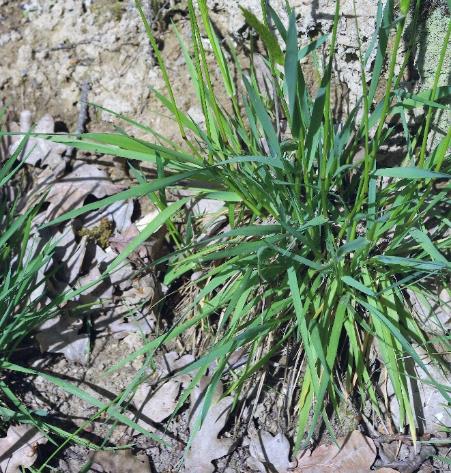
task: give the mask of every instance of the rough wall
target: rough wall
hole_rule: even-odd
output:
[[[76,120],[80,84],[87,77],[92,85],[90,100],[121,113],[140,119],[170,133],[177,133],[149,93],[149,86],[162,88],[159,70],[153,64],[147,39],[132,0],[115,1],[105,0],[34,0],[26,2],[0,0],[0,45],[2,54],[0,64],[0,99],[13,103],[16,110],[27,108],[37,112],[48,112],[66,122],[72,130]],[[360,0],[354,4],[354,0],[342,0],[335,69],[341,92],[338,98],[343,108],[348,109],[361,94],[360,71],[358,60],[357,21],[364,50],[373,33],[377,4],[376,0]],[[430,84],[446,22],[442,20],[444,8],[433,6],[429,10],[420,38],[417,59],[420,75],[426,87]],[[319,34],[330,33],[336,0],[292,0],[291,4],[296,10],[301,31],[301,41],[306,43]],[[259,15],[261,0],[209,0],[212,19],[224,36],[238,40],[246,35],[246,28],[239,6],[244,6]],[[188,110],[193,106],[194,96],[174,34],[163,27],[161,33],[163,48],[181,105]],[[158,15],[162,23],[175,22],[185,36],[189,39],[189,26],[186,16],[186,4],[182,1],[164,1]],[[284,0],[272,0],[271,5],[283,14]],[[99,123],[108,116],[104,114],[93,118]]]
[[[419,83],[422,90],[426,90],[432,88],[437,69],[438,61],[444,42],[449,14],[445,1],[439,1],[432,5],[427,6],[424,10],[423,20],[420,26],[417,37],[417,45],[415,61],[415,66],[420,79]],[[444,136],[451,125],[451,111],[448,109],[437,114],[434,121],[433,132],[431,139],[433,143],[437,143],[440,137]],[[451,48],[448,44],[448,46],[439,80],[439,86],[451,85]]]
[[[363,51],[365,51],[373,34],[377,9],[377,1],[371,0],[362,0],[354,2],[353,0],[341,0],[341,14],[338,28],[336,61],[334,65],[336,77],[341,86],[340,100],[342,101],[341,106],[346,109],[355,104],[355,99],[363,94],[360,80],[360,67],[358,59],[358,31],[360,36]],[[300,41],[306,44],[319,35],[331,33],[332,28],[336,2],[332,0],[293,0],[288,3],[294,8],[298,18],[298,26],[301,33]],[[259,15],[261,10],[261,0],[232,1],[224,0],[210,0],[208,3],[212,12],[212,17],[224,35],[242,33],[246,27],[240,7],[244,7]],[[285,2],[281,0],[274,0],[269,3],[280,15],[285,22],[287,18],[284,9]]]
[[[158,74],[149,65],[148,47],[135,11],[128,7],[119,17],[118,12],[107,7],[107,2],[83,2],[75,0],[60,0],[53,2],[36,0],[27,4],[6,1],[0,2],[3,19],[0,28],[0,43],[2,47],[2,60],[0,64],[0,89],[5,99],[13,98],[17,107],[45,110],[73,124],[75,117],[75,105],[79,99],[79,88],[84,79],[89,78],[92,84],[92,91],[90,99],[121,112],[135,115],[148,96],[147,84],[156,83]]]

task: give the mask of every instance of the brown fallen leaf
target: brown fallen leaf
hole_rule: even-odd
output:
[[[427,332],[434,335],[440,336],[442,335],[451,329],[451,290],[445,287],[445,288],[435,291],[432,297],[426,297],[409,289],[406,290],[410,304],[414,312],[418,315],[419,319]]]
[[[193,216],[197,217],[215,215],[224,208],[224,202],[219,200],[207,199],[201,199],[196,201],[192,207]]]
[[[274,436],[265,431],[259,431],[253,433],[250,437],[249,448],[252,461],[247,461],[251,466],[256,468],[262,473],[269,471],[276,471],[279,473],[288,473],[297,464],[289,461],[290,445],[288,440],[281,432]]]
[[[111,301],[116,287],[124,291],[123,298],[129,300],[125,294],[133,283],[134,270],[130,263],[125,262],[118,266],[106,279],[101,277],[109,265],[118,255],[114,250],[108,247],[104,250],[98,245],[90,241],[88,256],[83,262],[83,266],[85,269],[89,267],[89,271],[77,279],[76,287],[82,287],[87,284],[96,283],[85,290],[79,297],[80,302],[93,304],[97,301]],[[120,308],[120,304],[114,304],[113,307],[116,313]],[[127,310],[123,310],[124,316],[128,316]],[[117,320],[124,317],[116,317]]]
[[[72,227],[68,226],[63,232],[57,232],[53,239],[55,243],[54,261],[57,263],[58,269],[57,282],[61,284],[61,289],[63,290],[67,284],[72,284],[77,280],[84,260],[87,248],[87,238],[83,237],[78,243],[76,236]]]
[[[109,473],[151,473],[150,464],[148,458],[143,456],[140,458],[131,454],[130,451],[121,450],[119,451],[105,451],[93,452],[89,458],[92,463],[90,471]]]
[[[49,166],[55,175],[64,170],[66,164],[63,155],[67,148],[65,145],[55,143],[42,139],[34,138],[30,138],[27,143],[25,148],[22,153],[22,158],[28,164],[36,166],[39,162],[41,166]],[[39,119],[33,131],[37,133],[50,134],[55,132],[55,122],[51,115],[47,114]],[[32,115],[30,111],[26,110],[21,113],[19,131],[25,133],[31,130],[32,123]],[[9,151],[12,155],[23,138],[20,136],[15,136]]]
[[[47,438],[33,427],[28,425],[9,426],[6,437],[0,439],[0,471],[3,473],[19,473],[22,471],[20,467],[31,467],[37,458],[37,449],[38,445],[47,443]]]
[[[415,450],[412,446],[408,456],[402,459],[398,460],[396,458],[392,461],[388,462],[385,461],[381,462],[386,466],[376,471],[380,472],[383,470],[391,470],[392,466],[397,471],[401,473],[413,473],[419,470],[423,463],[429,458],[433,456],[436,452],[435,448],[431,445],[426,445],[424,444],[420,446],[419,450]]]
[[[161,376],[166,376],[172,373],[175,373],[180,370],[184,368],[190,364],[195,361],[194,355],[188,354],[181,356],[176,352],[172,351],[164,354],[157,361],[157,369]],[[181,382],[184,387],[191,381],[192,376],[189,374],[185,374],[183,375],[176,375],[175,379],[177,379]]]
[[[51,319],[45,322],[39,327],[39,332],[35,335],[40,346],[41,352],[62,353],[67,360],[84,364],[88,361],[89,349],[89,336],[85,333],[79,333],[82,323],[81,319],[74,319],[67,315],[63,315],[56,318]]]
[[[353,431],[348,436],[337,439],[338,446],[334,444],[330,445],[322,445],[311,451],[306,450],[300,453],[297,458],[297,467],[291,471],[295,473],[347,473],[351,472],[356,473],[372,473],[371,469],[376,457],[376,448],[372,439],[363,435],[358,431]],[[377,471],[381,473],[396,473],[396,470],[387,469]]]
[[[39,268],[36,277],[33,290],[30,297],[30,301],[35,301],[40,298],[44,294],[46,286],[46,274],[53,264],[53,258],[50,257],[44,265]],[[23,258],[23,264],[26,268],[42,250],[42,237],[36,232],[32,232],[29,236]]]
[[[65,262],[64,261],[67,271],[65,275],[68,283],[72,283],[76,280],[80,273],[80,272],[86,252],[87,242],[87,237],[83,237],[78,245],[74,241],[74,246],[69,254]]]
[[[172,414],[177,404],[177,399],[180,389],[180,382],[175,380],[171,380],[161,385],[158,389],[153,388],[146,383],[141,384],[134,395],[134,402],[139,412],[137,422],[141,426],[145,428],[152,429],[152,422],[160,423]]]
[[[138,416],[137,423],[145,428],[152,429],[152,422],[160,423],[170,416],[173,412],[176,406],[181,386],[186,386],[192,378],[188,375],[177,375],[175,373],[173,378],[156,388],[146,383],[141,384],[137,390],[134,397],[134,403],[139,412]],[[158,365],[160,374],[164,376],[181,369],[194,361],[194,357],[188,354],[180,357],[174,352],[170,352],[163,356]]]
[[[63,214],[68,211],[82,206],[88,195],[92,195],[98,199],[117,193],[122,190],[122,187],[112,183],[107,173],[93,164],[89,164],[76,160],[73,171],[57,182],[52,185],[46,200],[50,203],[47,213],[47,217],[54,218]]]
[[[91,229],[97,226],[105,219],[111,222],[114,222],[114,228],[115,232],[120,233],[122,232],[132,224],[131,219],[134,209],[134,205],[133,200],[129,199],[130,200],[115,202],[106,207],[90,213],[81,218],[83,228],[87,229]]]
[[[156,309],[154,305],[160,298],[160,292],[159,283],[153,275],[144,275],[146,276],[131,281],[132,287],[122,293],[121,299],[112,304],[104,309],[103,313],[95,319],[96,329],[100,332],[111,332],[115,334],[115,338],[122,338],[129,333],[139,333],[143,335],[153,332],[157,322]],[[122,288],[127,286],[123,276],[119,277],[122,274],[126,273],[131,268],[128,263],[124,263],[120,268],[111,275],[111,282],[116,283]]]
[[[127,258],[133,262],[138,262],[158,259],[161,255],[162,248],[166,231],[166,227],[164,226],[156,232],[145,242],[138,246],[138,248]],[[119,234],[109,239],[109,241],[111,248],[118,252],[123,251],[142,231],[146,227],[147,223],[153,220],[146,216],[134,224],[132,224]]]
[[[185,455],[184,464],[186,473],[212,473],[215,469],[211,462],[228,454],[233,442],[231,439],[224,438],[218,439],[219,434],[225,425],[233,399],[229,396],[221,399],[223,389],[221,383],[218,383],[216,391],[214,394],[210,408],[200,428],[194,435],[191,445],[191,447]],[[204,393],[211,379],[205,376],[191,394],[190,431],[193,432],[199,416],[202,410]]]
[[[76,299],[81,303],[89,303],[93,304],[91,307],[93,309],[99,306],[98,304],[94,304],[97,301],[109,301],[113,299],[114,288],[108,279],[106,280],[102,279],[102,274],[97,265],[90,269],[88,273],[78,278],[75,286],[80,288],[86,285],[93,283],[98,282],[85,291]]]
[[[118,285],[123,291],[129,288],[132,284],[134,271],[130,263],[124,262],[111,273],[110,280],[113,285]],[[119,254],[109,247],[104,250],[96,244],[95,261],[96,266],[102,272],[106,270],[108,266]]]
[[[128,227],[118,235],[110,238],[109,241],[111,248],[116,251],[119,252],[123,251],[130,243],[140,233],[135,224],[132,224]],[[135,252],[138,257],[144,258],[147,253],[144,247],[140,246]]]

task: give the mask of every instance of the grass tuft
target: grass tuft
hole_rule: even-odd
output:
[[[407,290],[434,299],[433,286],[445,285],[449,277],[450,221],[446,216],[451,130],[432,150],[427,147],[434,111],[445,108],[450,96],[448,87],[434,87],[417,95],[405,89],[402,78],[408,61],[397,71],[405,19],[412,2],[403,0],[397,12],[392,1],[379,3],[376,32],[367,52],[361,50],[362,94],[355,107],[341,122],[336,119],[331,94],[340,4],[337,0],[331,36],[299,46],[295,12],[289,12],[286,26],[271,8],[263,12],[263,22],[250,12],[243,12],[266,48],[265,63],[272,77],[263,85],[253,62],[248,70],[242,69],[233,46],[219,39],[209,19],[205,0],[189,3],[192,38],[188,45],[177,35],[204,117],[205,126],[200,126],[178,106],[162,55],[138,0],[137,5],[163,75],[167,94],[155,92],[179,127],[185,146],[170,143],[150,127],[138,126],[149,133],[149,141],[136,139],[123,133],[47,136],[52,140],[85,150],[156,163],[160,178],[59,217],[58,223],[121,198],[146,194],[159,195],[168,187],[191,186],[200,198],[214,195],[227,204],[227,225],[216,234],[183,244],[175,231],[177,251],[168,258],[167,285],[187,277],[194,271],[203,271],[199,293],[177,325],[133,355],[153,354],[160,345],[173,339],[191,327],[210,320],[216,333],[208,350],[188,368],[199,378],[216,362],[213,378],[217,382],[225,373],[229,357],[241,347],[248,353],[247,363],[229,381],[227,392],[239,397],[246,385],[270,367],[270,362],[289,342],[303,349],[302,373],[293,410],[298,418],[296,447],[305,446],[312,439],[321,420],[330,430],[331,410],[336,412],[341,401],[350,399],[361,407],[370,402],[376,414],[381,414],[382,395],[379,382],[386,376],[390,380],[398,403],[401,431],[405,426],[416,439],[416,417],[410,398],[411,365],[430,376],[424,356],[444,366],[437,339],[432,343],[423,323],[411,308]],[[315,96],[307,89],[301,61],[327,41],[330,49]],[[161,199],[159,216],[143,234],[150,234],[184,205],[182,201],[169,206]],[[403,159],[395,164],[388,153],[393,135],[401,134]],[[426,120],[416,131],[407,126],[412,109],[425,110]],[[207,55],[213,55],[223,83],[214,85]],[[428,382],[442,393],[445,403],[450,403],[450,389],[429,376]],[[364,76],[373,49],[376,53],[370,81]],[[229,103],[218,102],[217,89],[222,86]],[[200,32],[207,37],[213,53],[206,52]],[[216,389],[213,382],[204,397],[208,401]],[[373,346],[381,367],[374,369]],[[385,90],[380,101],[376,102],[376,90]],[[232,81],[231,65],[239,78]],[[193,382],[181,398],[188,398]],[[117,368],[131,361],[127,357]],[[443,61],[438,62],[437,78]],[[447,41],[440,56],[446,54]],[[206,401],[202,415],[209,409]]]

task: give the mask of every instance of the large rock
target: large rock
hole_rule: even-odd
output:
[[[2,47],[2,60],[0,64],[0,90],[15,102],[21,97],[32,111],[44,109],[70,125],[75,126],[81,85],[86,78],[91,84],[89,100],[121,113],[135,117],[139,115],[149,96],[149,84],[160,89],[162,85],[159,72],[150,61],[150,47],[143,26],[132,1],[114,2],[103,0],[80,1],[76,0],[36,0],[27,2],[9,2],[1,11],[5,18],[0,20],[0,43]]]
[[[419,84],[421,90],[427,90],[432,88],[438,64],[438,60],[443,46],[449,19],[449,13],[446,1],[440,0],[435,2],[435,7],[431,5],[425,7],[417,37],[418,38],[416,51],[415,66],[420,79]],[[430,137],[430,144],[437,144],[442,137],[446,134],[451,124],[451,110],[442,110],[436,114],[434,122],[433,131]],[[451,49],[448,45],[439,79],[439,86],[445,86],[449,85],[449,76],[451,68]]]
[[[80,85],[87,78],[92,84],[89,100],[134,118],[141,117],[143,122],[149,122],[166,133],[171,129],[177,130],[177,126],[162,122],[160,114],[150,114],[150,109],[156,107],[149,99],[149,85],[162,89],[161,74],[151,59],[149,43],[133,1],[111,2],[104,0],[79,1],[75,0],[56,0],[52,2],[36,0],[25,3],[9,2],[2,12],[7,21],[0,21],[0,43],[2,47],[2,60],[0,64],[0,86],[12,99],[24,97],[26,101],[23,105],[35,111],[45,107],[46,111],[70,123],[76,123],[77,105],[80,98]],[[357,32],[352,0],[343,0],[338,36],[335,69],[345,92],[341,94],[342,101],[352,104],[361,93],[357,55]],[[297,11],[302,43],[307,43],[314,37],[331,31],[335,0],[295,0],[290,3]],[[208,0],[212,19],[226,37],[241,40],[245,25],[240,5],[261,16],[260,0]],[[186,92],[191,89],[187,75],[181,69],[179,48],[171,31],[161,34],[164,44],[163,55],[168,62],[170,73],[175,82],[175,91],[181,105],[187,109],[195,103]],[[377,1],[363,0],[355,3],[362,42],[365,47],[373,31]],[[270,3],[286,22],[283,0],[275,0]],[[180,18],[178,25],[189,39],[188,22]],[[171,0],[170,4],[177,4],[177,9],[186,10],[186,1]],[[105,113],[100,118],[109,119]]]
[[[355,104],[356,98],[362,95],[361,77],[359,60],[358,39],[359,34],[363,49],[365,51],[374,32],[377,9],[377,1],[371,0],[362,0],[355,3],[354,11],[354,0],[342,0],[340,7],[341,12],[338,30],[336,53],[334,68],[337,81],[340,85],[339,95],[340,105],[345,113]],[[294,9],[297,15],[301,43],[306,44],[319,35],[331,33],[332,29],[336,0],[294,0],[289,2],[290,6]],[[246,27],[244,18],[241,12],[241,7],[248,9],[261,18],[261,0],[247,0],[243,1],[233,0],[208,0],[212,18],[224,35],[237,37]],[[287,15],[285,11],[285,1],[281,0],[270,1],[273,9],[277,11],[283,22],[287,24]],[[370,79],[370,71],[368,67],[367,76]]]
[[[442,385],[445,389],[449,388],[449,380],[443,369],[430,361],[427,356],[422,356],[422,360],[427,368],[429,376],[421,369],[412,370],[409,374],[408,385],[409,397],[413,412],[416,425],[420,432],[435,434],[443,433],[443,428],[451,426],[451,411],[447,402],[437,387],[431,383],[431,379],[435,382]],[[397,428],[401,431],[399,407],[398,403],[395,397],[392,383],[390,380],[387,384],[387,392],[390,402],[390,410],[394,422]],[[421,353],[421,349],[417,350]]]
[[[76,0],[33,0],[25,2],[2,2],[0,17],[0,44],[2,48],[2,60],[0,64],[0,87],[1,95],[33,112],[45,111],[66,122],[73,132],[77,117],[77,104],[80,99],[80,86],[86,78],[92,83],[89,100],[152,126],[172,139],[178,139],[178,127],[168,118],[149,92],[149,85],[159,89],[164,88],[159,69],[151,56],[149,43],[133,1],[87,0],[83,2]],[[334,66],[335,76],[334,96],[340,110],[346,113],[362,93],[357,35],[359,30],[362,47],[366,49],[374,31],[377,0],[342,0]],[[197,102],[175,35],[165,27],[173,19],[185,38],[190,41],[189,20],[175,11],[187,11],[187,0],[172,0],[163,3],[168,9],[157,12],[158,35],[161,39],[163,55],[168,64],[169,73],[174,83],[174,92],[180,106],[186,110],[193,109]],[[447,22],[442,20],[446,11],[446,0],[429,1],[418,32],[418,43],[416,65],[425,88],[430,87]],[[297,13],[301,44],[306,44],[318,35],[331,33],[336,0],[292,0],[290,3]],[[240,7],[244,7],[261,17],[261,0],[207,0],[212,20],[226,38],[241,41],[246,34],[245,22]],[[99,121],[112,118],[107,113],[97,114],[91,113],[92,129],[100,130]],[[285,0],[272,0],[271,4],[286,23]],[[446,129],[450,116],[443,112],[439,128]],[[448,52],[441,83],[445,83],[450,64]],[[317,75],[310,66],[311,84]],[[147,12],[151,0],[142,0]],[[371,60],[366,76],[370,78]]]

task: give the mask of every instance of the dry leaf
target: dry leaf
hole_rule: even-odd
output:
[[[195,217],[199,217],[203,216],[217,213],[224,208],[224,202],[219,200],[209,199],[199,199],[192,207],[192,212]]]
[[[17,426],[10,426],[5,437],[0,439],[0,471],[3,473],[21,473],[20,467],[29,467],[33,465],[37,457],[37,445],[47,443],[47,438],[33,427],[28,425],[21,425]]]
[[[128,200],[124,202],[117,202],[116,205],[119,204],[118,206],[113,209],[113,203],[109,208],[113,219],[115,223],[115,228],[117,232],[122,232],[132,224],[131,220],[134,210],[134,204],[132,200]]]
[[[74,283],[78,277],[81,269],[86,252],[87,238],[83,237],[81,241],[77,243],[75,234],[71,226],[69,226],[61,233],[57,233],[54,238],[56,245],[54,256],[54,260],[61,264],[58,274],[60,281],[70,284]]]
[[[41,252],[44,245],[44,239],[38,234],[34,232],[29,236],[24,254],[23,261],[24,267],[27,267],[36,256]],[[53,264],[52,258],[49,258],[45,264],[39,267],[34,284],[34,288],[30,296],[30,302],[39,299],[44,293],[46,286],[46,274]]]
[[[297,467],[293,471],[296,473],[347,473],[351,472],[356,473],[371,473],[371,469],[376,457],[376,448],[372,439],[363,435],[358,431],[353,431],[349,436],[337,439],[338,446],[334,444],[330,445],[321,445],[314,450],[301,452],[298,457]]]
[[[43,166],[48,166],[53,170],[53,174],[57,174],[64,170],[66,164],[62,155],[67,148],[63,145],[42,139],[30,138],[25,148],[21,154],[26,163],[35,166],[39,163]],[[47,134],[54,133],[55,122],[51,115],[46,114],[38,121],[33,131],[37,133],[42,133]],[[20,132],[26,133],[31,130],[32,120],[32,115],[30,111],[24,110],[20,116]],[[10,155],[14,153],[22,139],[21,135],[13,138],[13,143],[9,149]]]
[[[87,334],[79,334],[82,323],[79,319],[74,319],[66,315],[63,315],[44,322],[40,327],[36,337],[42,352],[59,353],[63,353],[67,360],[82,363],[86,363],[88,359],[89,349],[89,338]]]
[[[145,428],[152,428],[152,422],[160,423],[172,414],[177,404],[177,399],[180,389],[180,382],[174,380],[170,380],[155,390],[146,383],[141,384],[134,395],[134,403],[139,412],[137,423]]]
[[[121,450],[119,451],[105,451],[92,453],[90,459],[92,463],[90,471],[109,473],[151,473],[150,464],[148,458],[143,456],[142,459],[133,455],[128,451]]]
[[[115,334],[115,338],[120,339],[131,333],[135,333],[143,335],[147,335],[153,332],[155,327],[157,318],[154,313],[145,311],[140,314],[134,314],[134,309],[127,309],[125,305],[121,307],[126,310],[122,314],[119,320],[117,318],[117,312],[112,314],[112,321],[109,328],[111,333]],[[128,317],[129,322],[122,321],[124,317]]]
[[[115,251],[110,248],[103,250],[99,245],[92,245],[93,251],[88,252],[91,259],[89,272],[78,279],[77,286],[80,287],[98,280],[96,284],[92,286],[81,295],[79,296],[79,300],[84,303],[93,302],[100,300],[113,300],[114,286],[118,286],[123,291],[129,289],[133,282],[134,271],[130,263],[124,262],[110,274],[109,278],[101,280],[101,276],[108,266],[118,255]],[[82,265],[86,268],[88,264],[85,260]],[[118,308],[115,304],[114,309]]]
[[[139,230],[137,228],[135,224],[131,224],[129,227],[124,230],[121,234],[110,238],[109,241],[111,246],[115,251],[119,252],[123,251],[132,240],[139,234]],[[141,254],[138,255],[141,256]]]
[[[275,437],[268,432],[262,430],[251,435],[249,445],[250,454],[253,461],[248,462],[262,473],[266,473],[266,471],[276,471],[279,473],[288,473],[296,464],[289,461],[290,445],[288,440],[282,433],[278,433]]]
[[[160,209],[156,209],[151,212],[145,215],[138,220],[135,224],[138,231],[141,232],[160,214]]]
[[[106,331],[115,334],[115,338],[124,338],[127,334],[134,333],[145,335],[152,333],[155,327],[157,319],[153,311],[147,307],[141,308],[129,302],[125,302],[122,304],[114,304],[102,315],[96,318],[95,322],[96,330],[101,333]],[[126,293],[136,290],[132,289]]]
[[[115,232],[121,233],[132,224],[131,219],[134,209],[134,205],[133,201],[129,199],[130,200],[115,202],[107,207],[94,212],[90,213],[82,219],[82,224],[83,228],[90,229],[99,225],[102,220],[105,219],[114,222]]]
[[[110,280],[113,285],[118,285],[122,291],[131,288],[132,282],[134,271],[130,263],[126,262],[122,262],[118,268],[113,271],[110,275]],[[96,263],[99,267],[100,271],[104,271],[107,267],[119,254],[111,248],[107,248],[104,250],[100,247],[96,245],[96,250],[95,259]]]
[[[157,318],[154,312],[154,305],[160,298],[159,282],[151,275],[147,275],[139,279],[132,280],[133,287],[123,292],[121,300],[112,305],[104,314],[96,319],[96,329],[102,331],[107,330],[116,334],[115,337],[120,338],[129,333],[136,333],[149,334],[154,330]],[[113,273],[112,277],[114,281],[114,274],[120,274],[121,268],[117,273]],[[124,272],[127,266],[126,264],[123,268]]]
[[[87,241],[87,237],[83,237],[78,245],[74,243],[74,249],[71,254],[68,255],[68,258],[63,260],[66,268],[65,274],[65,278],[69,284],[73,283],[78,278],[83,262],[86,253]]]
[[[442,335],[451,329],[451,291],[444,287],[440,292],[437,290],[432,297],[427,297],[420,295],[409,289],[407,289],[408,298],[414,312],[418,315],[419,319],[427,332],[434,335],[440,336]]]
[[[107,173],[93,164],[88,164],[77,161],[72,172],[67,175],[59,181],[52,185],[46,200],[51,204],[47,212],[47,216],[53,218],[63,214],[68,211],[82,206],[86,198],[90,195],[100,199],[118,192],[123,189],[119,186],[112,183]]]
[[[94,265],[86,275],[80,277],[77,281],[76,287],[82,287],[95,281],[99,281],[98,282],[82,293],[76,300],[83,304],[86,303],[95,303],[96,301],[107,300],[112,300],[114,290],[113,286],[108,279],[101,280],[101,273],[98,267]],[[102,306],[99,304],[95,304],[91,306],[92,309]]]
[[[166,232],[165,225],[153,235],[146,242],[141,244],[128,258],[130,261],[135,262],[145,261],[149,259],[154,260],[161,256],[161,251]],[[141,230],[138,229],[137,224],[141,225],[142,221],[138,221],[136,225],[132,224],[120,234],[110,238],[109,241],[111,248],[119,253],[124,250],[129,243],[141,232],[143,227],[141,226]]]
[[[170,352],[165,354],[157,361],[158,371],[162,376],[166,376],[176,372],[184,368],[195,361],[194,355],[188,354],[184,355],[180,357],[176,352]],[[188,385],[192,378],[191,374],[185,374],[181,375],[176,375],[175,377],[182,385],[184,387]]]
[[[219,432],[224,428],[233,399],[229,396],[221,399],[222,393],[222,384],[218,383],[217,388],[208,412],[200,428],[194,435],[192,442],[191,447],[185,455],[185,473],[212,473],[215,469],[211,462],[228,454],[233,442],[231,439],[218,438]],[[191,397],[190,427],[191,433],[202,410],[203,402],[203,396],[210,380],[208,377],[204,377],[196,388],[192,390]]]
[[[152,422],[161,422],[170,416],[173,412],[177,404],[177,400],[181,386],[186,386],[192,378],[188,375],[176,375],[175,373],[174,377],[156,389],[148,384],[144,383],[140,385],[134,397],[134,403],[139,412],[138,424],[146,428],[152,428]],[[159,369],[159,373],[164,376],[169,375],[174,372],[181,369],[194,361],[194,357],[188,354],[180,357],[174,351],[164,355],[162,360],[158,363]]]
[[[88,240],[88,236],[83,237],[78,244],[73,230],[71,226],[63,233],[58,233],[54,238],[56,245],[54,260],[59,263],[56,283],[75,284],[78,288],[98,280],[99,281],[76,299],[84,303],[93,302],[100,300],[112,300],[115,285],[122,290],[127,290],[132,284],[134,271],[130,263],[126,262],[122,263],[117,269],[113,271],[108,279],[100,280],[101,274],[118,255],[112,248],[104,250],[93,242]],[[59,289],[64,290],[65,286]],[[80,277],[80,273],[85,274]]]

